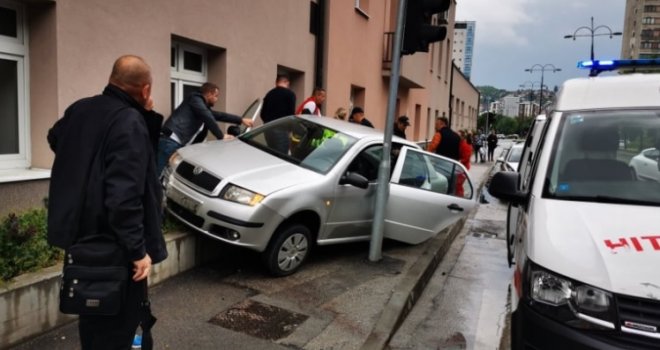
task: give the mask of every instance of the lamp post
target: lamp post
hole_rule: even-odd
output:
[[[544,71],[550,71],[554,73],[562,70],[556,67],[552,64],[545,64],[543,65],[539,64],[535,64],[524,71],[532,73],[540,70],[541,74],[540,90],[539,105],[539,112],[541,112],[543,107],[543,91],[544,83],[543,85],[544,77]]]
[[[611,40],[614,36],[618,36],[622,35],[622,32],[614,32],[610,27],[605,25],[601,25],[594,27],[594,19],[592,15],[589,27],[583,26],[577,28],[572,35],[565,35],[564,38],[576,40],[577,37],[591,37],[591,42],[590,59],[593,61],[595,57],[594,50],[594,36],[609,36]],[[584,30],[585,30],[589,33],[585,34],[579,34],[577,33]],[[598,33],[596,32],[602,29],[607,31],[606,32]],[[594,71],[592,68],[590,75],[594,77]]]
[[[529,86],[529,96],[528,100],[530,103],[530,111],[531,115],[532,115],[536,114],[534,110],[533,111],[532,98],[532,93],[536,84],[541,84],[541,82],[539,81],[527,81],[522,84],[518,86],[522,89],[524,89]],[[543,86],[546,87],[548,86]]]

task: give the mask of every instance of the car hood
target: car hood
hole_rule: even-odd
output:
[[[576,280],[613,292],[645,298],[660,300],[660,274],[657,269],[660,262],[660,227],[657,223],[658,207],[595,203],[540,199],[535,201],[531,209],[539,220],[532,224],[533,234],[529,234],[530,259],[551,270]]]
[[[209,172],[231,183],[266,196],[276,191],[295,185],[312,181],[317,181],[322,175],[283,160],[237,139],[227,141],[214,141],[202,143],[180,149],[179,153],[184,160],[196,166],[200,166]]]

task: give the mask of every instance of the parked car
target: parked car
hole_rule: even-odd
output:
[[[644,150],[639,154],[635,156],[630,160],[629,165],[637,178],[647,180],[656,181],[660,182],[660,165],[659,161],[660,155],[660,150],[656,148],[649,148]]]
[[[324,245],[370,240],[379,166],[384,148],[382,131],[334,119],[309,116],[289,116],[260,126],[232,140],[214,141],[181,148],[171,159],[163,180],[166,190],[167,209],[174,217],[202,234],[223,242],[261,252],[266,268],[275,276],[292,274],[303,264],[315,244]],[[467,214],[476,203],[473,184],[467,171],[460,163],[423,150],[413,142],[395,137],[390,147],[391,171],[389,194],[385,212],[384,237],[412,244],[418,244],[432,237]],[[270,146],[272,135],[283,135],[289,142],[289,151],[282,152]]]
[[[517,171],[518,167],[522,154],[524,143],[520,142],[511,144],[507,149],[502,151],[502,156],[497,160],[500,164],[500,169],[508,171]]]

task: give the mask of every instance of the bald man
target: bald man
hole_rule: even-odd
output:
[[[158,139],[162,116],[152,111],[153,103],[151,96],[152,78],[150,68],[139,56],[127,55],[119,57],[115,62],[108,83],[101,95],[81,99],[71,105],[48,133],[48,141],[55,154],[49,193],[48,238],[49,243],[82,256],[89,255],[90,264],[105,266],[125,266],[129,277],[124,302],[116,316],[79,316],[79,331],[82,349],[130,349],[137,326],[151,314],[143,305],[147,295],[147,279],[152,265],[162,261],[168,256],[161,229],[161,208],[162,192],[156,176],[155,143]],[[114,242],[110,260],[101,259],[108,249],[99,250],[95,256],[91,251],[99,249],[99,241]],[[143,322],[143,331],[148,322]]]

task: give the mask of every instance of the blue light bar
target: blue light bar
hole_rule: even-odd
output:
[[[578,61],[577,67],[581,69],[589,69],[597,72],[614,70],[622,68],[632,68],[654,66],[660,66],[660,59],[626,59],[624,60],[600,60]]]

